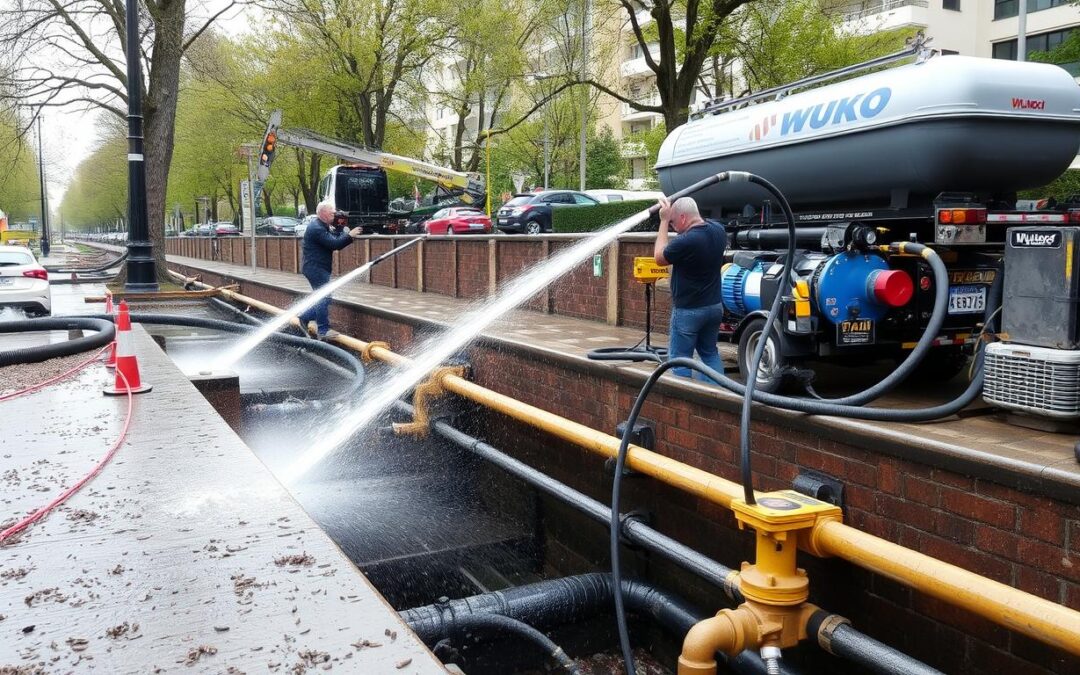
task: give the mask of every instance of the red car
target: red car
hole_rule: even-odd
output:
[[[474,208],[452,207],[437,211],[425,224],[425,229],[428,234],[435,235],[480,234],[488,234],[492,232],[492,226],[491,219],[481,211]]]

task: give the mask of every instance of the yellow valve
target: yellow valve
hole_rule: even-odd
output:
[[[641,283],[650,284],[670,276],[670,267],[658,265],[653,257],[649,256],[634,257],[633,275],[636,280]]]
[[[843,516],[839,507],[811,498],[792,490],[763,493],[752,506],[741,500],[734,500],[731,505],[740,527],[750,526],[756,533],[756,559],[754,564],[744,563],[740,572],[740,588],[747,599],[771,606],[794,606],[805,602],[809,594],[809,582],[804,571],[797,567],[796,560],[800,530],[810,530],[821,520],[839,520]]]

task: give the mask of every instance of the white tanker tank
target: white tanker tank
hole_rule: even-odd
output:
[[[1062,174],[1076,157],[1080,140],[1080,87],[1064,69],[1053,65],[958,56],[943,56],[874,73],[735,110],[706,116],[675,129],[664,141],[655,166],[663,190],[670,194],[707,176],[729,169],[753,172],[774,181],[796,209],[808,210],[844,205],[864,207],[928,203],[941,192],[971,192],[990,195],[1002,195],[1047,184]],[[767,195],[751,184],[724,183],[694,195],[714,216],[761,202]]]

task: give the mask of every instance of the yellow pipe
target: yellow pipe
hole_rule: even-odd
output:
[[[747,637],[753,639],[756,634],[756,620],[743,606],[735,610],[723,609],[716,615],[696,623],[686,634],[678,661],[678,675],[715,675],[717,671],[717,663],[714,657],[717,651],[733,656],[747,648]]]
[[[822,523],[800,542],[800,547],[817,556],[834,556],[888,577],[1038,640],[1080,655],[1080,613],[860,531],[836,521]],[[617,454],[620,439],[475,384],[463,378],[451,375],[442,378],[445,389],[592,452],[612,458]],[[627,457],[629,468],[729,509],[733,499],[742,499],[742,487],[738,484],[632,444]],[[397,366],[411,364],[411,359],[381,347],[373,347],[369,353],[378,360]],[[232,291],[221,291],[223,295],[273,314],[282,313],[281,309]],[[334,341],[357,351],[363,351],[370,343],[343,335]]]
[[[836,521],[826,521],[817,526],[810,535],[812,547],[823,553],[837,556],[931,596],[965,609],[1001,625],[1074,654],[1080,655],[1080,613],[1070,609],[866,533]]]

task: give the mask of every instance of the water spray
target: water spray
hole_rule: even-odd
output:
[[[377,264],[394,256],[426,238],[426,235],[421,235],[374,258],[365,264],[315,290],[265,324],[262,328],[239,342],[232,348],[222,354],[210,367],[206,372],[214,372],[227,370],[271,335],[287,325],[292,320],[313,307],[324,298],[351,281],[370,271]]]
[[[622,234],[645,221],[660,208],[657,204],[597,232],[545,260],[538,262],[517,276],[494,297],[468,311],[445,332],[427,339],[412,349],[408,356],[413,361],[407,368],[379,387],[372,387],[359,402],[355,414],[331,430],[303,452],[287,469],[281,478],[291,484],[298,482],[305,474],[336,451],[338,447],[374,420],[433,371],[502,316],[563,276],[575,266],[613,242]],[[725,172],[710,176],[670,196],[671,201],[691,194],[730,177]]]

